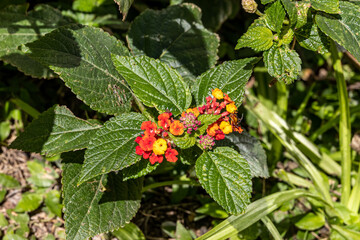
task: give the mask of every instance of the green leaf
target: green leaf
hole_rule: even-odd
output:
[[[10,134],[11,129],[10,128],[10,121],[4,121],[0,123],[0,141],[3,141],[7,139]]]
[[[175,236],[177,240],[191,240],[193,239],[189,231],[181,224],[179,220],[178,219],[176,226],[176,231]]]
[[[210,125],[218,120],[221,116],[222,115],[205,114],[203,114],[198,116],[198,121],[200,121],[201,125],[195,133],[195,136],[199,136],[204,134],[208,127]]]
[[[248,162],[252,176],[253,177],[262,177],[266,178],[269,177],[266,152],[265,151],[258,140],[246,132],[240,134],[235,132],[227,135],[226,134],[225,141],[219,141],[215,144],[218,146],[234,146],[237,151],[242,155],[244,159]]]
[[[201,184],[214,200],[220,204],[227,212],[236,215],[243,213],[250,202],[252,188],[251,175],[248,163],[238,152],[228,147],[218,147],[212,152],[205,152],[200,156],[196,162],[196,173]]]
[[[145,236],[144,235],[138,226],[133,223],[128,223],[123,227],[111,232],[111,234],[115,236],[117,238],[123,240],[145,240]]]
[[[117,70],[125,79],[139,99],[146,105],[150,107],[155,107],[161,112],[168,110],[172,112],[174,116],[176,116],[186,110],[191,105],[191,96],[189,88],[177,71],[164,64],[157,60],[145,56],[137,57],[124,57],[112,55],[113,62]]]
[[[296,38],[300,45],[305,48],[319,53],[322,54],[328,53],[330,48],[330,43],[329,39],[325,34],[320,31],[316,25],[312,23],[308,23],[298,30],[295,33]]]
[[[176,146],[182,149],[187,149],[195,145],[196,142],[196,138],[193,136],[188,135],[190,134],[185,133],[185,135],[181,137],[177,137],[169,133],[169,135],[173,141]]]
[[[39,117],[26,127],[25,131],[17,137],[10,147],[13,148],[31,152],[37,152],[43,154],[49,154],[54,155],[59,153],[81,149],[88,147],[88,143],[95,133],[101,126],[97,124],[94,124],[76,117],[69,109],[64,106],[55,105],[55,106],[42,113]]]
[[[153,58],[157,58],[178,71],[183,78],[187,81],[193,80],[197,76],[215,65],[217,58],[217,50],[219,43],[219,37],[215,34],[207,30],[202,26],[201,19],[201,12],[199,8],[192,4],[184,4],[182,5],[174,5],[160,11],[155,11],[149,9],[145,11],[134,20],[129,30],[128,37],[129,47],[135,55],[146,55]]]
[[[45,203],[49,210],[56,215],[61,218],[62,212],[62,205],[60,202],[60,192],[56,190],[51,190],[50,192],[46,193],[45,198]]]
[[[90,106],[91,108],[100,112],[111,114],[119,114],[129,111],[132,95],[122,78],[115,69],[111,60],[111,53],[118,55],[130,55],[127,49],[119,40],[100,29],[88,26],[76,25],[68,25],[70,26],[60,28],[48,34],[34,42],[27,44],[31,52],[29,56],[54,70],[66,84],[77,96],[80,99]]]
[[[43,199],[43,195],[38,193],[26,193],[22,194],[22,197],[16,206],[14,210],[14,211],[19,212],[30,212],[37,209],[40,205],[41,204]]]
[[[275,0],[261,0],[261,4],[265,5],[274,1]]]
[[[300,28],[305,25],[308,21],[308,17],[312,14],[310,14],[310,9],[311,5],[309,2],[305,2],[299,1],[293,2],[290,0],[281,0],[283,4],[285,9],[289,16],[291,26],[296,28],[296,29]]]
[[[274,37],[271,30],[265,27],[255,27],[250,29],[239,39],[235,49],[239,49],[243,47],[249,47],[255,50],[256,51],[264,51],[269,49],[273,44],[273,37]]]
[[[337,14],[341,13],[341,10],[339,8],[339,0],[310,0],[311,6],[313,8],[317,10],[325,12],[331,14]]]
[[[119,11],[123,14],[123,18],[122,20],[124,21],[131,6],[134,0],[114,0],[119,6]]]
[[[3,240],[25,240],[27,239],[19,235],[10,233],[8,233],[4,236]]]
[[[243,59],[225,62],[206,72],[197,78],[196,84],[193,90],[195,101],[198,106],[205,103],[206,97],[211,95],[212,90],[216,88],[221,89],[224,93],[228,94],[231,99],[236,102],[239,106],[242,102],[245,90],[245,86],[252,73],[252,69],[253,65],[259,58],[247,58]]]
[[[263,53],[265,66],[267,69],[269,74],[274,77],[279,81],[288,84],[292,83],[297,78],[300,73],[301,69],[301,60],[299,56],[295,50],[290,50],[288,46],[284,45],[280,47],[274,46],[267,51]]]
[[[63,177],[62,182],[63,184],[65,224],[67,239],[78,240],[83,240],[101,233],[111,231],[123,226],[133,218],[140,206],[141,192],[143,179],[141,178],[135,180],[123,181],[121,175],[112,173],[96,177],[90,182],[77,186],[79,180],[82,162],[83,162],[83,151],[78,151],[69,153],[62,154],[63,164]]]
[[[351,53],[360,62],[360,35],[359,37],[360,28],[359,24],[360,20],[360,6],[348,2],[340,1],[340,8],[342,13],[339,15],[330,15],[323,13],[317,13],[315,17],[316,24],[317,24],[321,31],[338,43]]]
[[[29,231],[30,231],[28,224],[29,225],[30,218],[28,214],[26,213],[14,213],[10,211],[8,212],[8,216],[13,224],[15,221],[15,229],[16,227],[15,233],[20,236],[22,236],[24,237],[29,235]]]
[[[2,188],[10,189],[20,187],[20,183],[15,179],[12,176],[4,174],[5,173],[0,173],[0,186],[2,186]]]
[[[325,222],[325,218],[323,214],[318,213],[316,214],[311,212],[307,214],[298,221],[295,224],[295,226],[301,229],[311,231],[315,230],[324,226]]]
[[[201,19],[205,27],[215,32],[220,29],[221,25],[229,18],[233,17],[237,14],[240,9],[240,2],[236,0],[213,0],[210,5],[208,0],[187,0],[187,2],[193,3],[201,8],[202,15]]]
[[[153,171],[156,170],[159,165],[159,163],[155,163],[153,166],[148,159],[141,159],[141,160],[132,165],[128,167],[123,169],[122,172],[123,176],[123,180],[126,181],[129,179],[135,179],[144,176]]]
[[[3,213],[0,213],[0,228],[4,228],[5,227],[9,224],[5,217]]]
[[[280,33],[281,29],[283,25],[283,22],[285,18],[285,11],[281,4],[280,0],[278,0],[265,10],[265,15],[264,19],[267,26],[273,31]]]
[[[1,190],[0,191],[0,202],[4,202],[3,201],[7,193],[7,190],[3,189]]]
[[[57,177],[58,178],[59,177],[57,173],[48,165],[43,166],[40,161],[34,160],[36,161],[29,161],[27,162],[28,170],[30,171],[31,177],[27,178],[28,182],[33,184],[38,187],[49,187],[53,184],[55,183]]]
[[[139,161],[142,157],[135,153],[135,148],[137,144],[135,141],[136,137],[141,135],[142,132],[141,127],[142,122],[147,120],[144,116],[138,113],[128,113],[112,118],[106,122],[103,127],[98,130],[95,137],[91,140],[88,148],[85,154],[85,161],[81,171],[78,184],[82,183],[97,176],[113,171],[117,171],[127,167]]]
[[[212,203],[207,203],[194,211],[197,213],[204,214],[210,216],[214,218],[218,218],[223,219],[228,217],[229,215],[224,211],[222,207],[221,207],[215,202],[210,202]]]

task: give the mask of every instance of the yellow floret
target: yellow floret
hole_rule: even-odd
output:
[[[167,149],[167,143],[165,139],[159,138],[161,139],[156,140],[153,145],[153,152],[157,155],[163,155]]]
[[[216,88],[212,91],[212,94],[215,98],[219,100],[224,98],[224,94],[223,93],[220,89]]]
[[[231,103],[227,105],[226,104],[226,108],[227,112],[232,113],[233,113],[237,111],[237,107],[236,107],[235,103]]]
[[[229,123],[230,122],[222,121],[220,124],[220,128],[223,132],[224,134],[228,134],[232,132],[232,130],[233,132],[232,127]]]

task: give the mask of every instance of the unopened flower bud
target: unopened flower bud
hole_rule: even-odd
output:
[[[255,13],[257,9],[257,5],[258,6],[256,2],[254,1],[256,0],[242,0],[242,5],[245,11],[249,13]]]

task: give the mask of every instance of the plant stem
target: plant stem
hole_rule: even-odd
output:
[[[261,218],[261,220],[267,228],[275,240],[281,240],[283,239],[278,231],[276,227],[273,223],[268,216],[264,216],[266,217]]]
[[[156,123],[155,119],[153,118],[149,112],[148,113],[145,107],[135,95],[133,95],[136,103],[140,110],[143,115],[149,119],[147,120],[149,120]]]
[[[174,181],[169,181],[159,182],[147,185],[148,186],[143,187],[142,192],[148,191],[148,190],[160,187],[176,184],[179,185],[193,185],[197,186],[200,185],[196,182],[192,180],[172,180]]]
[[[340,116],[339,129],[339,133],[340,149],[342,157],[341,162],[342,171],[341,178],[341,203],[346,206],[348,206],[350,194],[351,186],[351,146],[350,148],[351,135],[350,114],[349,105],[348,94],[342,66],[341,60],[334,41],[332,41],[331,46],[331,54],[333,62],[333,66],[337,83],[338,94],[339,102]]]

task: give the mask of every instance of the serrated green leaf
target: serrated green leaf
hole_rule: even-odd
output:
[[[19,212],[30,212],[37,209],[40,205],[41,204],[43,199],[43,195],[38,193],[26,193],[22,194],[22,197],[16,206],[14,210],[14,211]]]
[[[203,114],[198,116],[198,121],[200,121],[201,125],[197,130],[195,133],[195,136],[199,136],[204,134],[209,125],[210,125],[218,120],[221,116],[222,115],[205,114]]]
[[[282,3],[287,14],[288,14],[290,21],[290,25],[293,26],[296,24],[297,18],[297,9],[295,3],[290,0],[281,0]]]
[[[243,213],[250,202],[252,188],[251,175],[248,163],[238,152],[228,147],[218,147],[212,152],[205,152],[200,156],[196,162],[196,173],[201,184],[213,199],[217,202],[229,213],[236,215]]]
[[[321,31],[338,43],[350,52],[360,62],[360,25],[358,24],[360,21],[360,6],[348,2],[340,1],[340,8],[342,13],[339,15],[330,15],[323,13],[317,13],[315,17],[315,21]]]
[[[290,0],[281,0],[283,4],[285,9],[289,16],[291,26],[296,28],[294,29],[296,29],[300,28],[305,25],[308,21],[308,17],[310,16],[310,9],[311,5],[309,2],[305,2],[299,1],[293,2]]]
[[[325,12],[331,14],[337,14],[341,13],[341,10],[339,8],[339,0],[310,0],[311,6],[313,8],[317,10]]]
[[[312,23],[308,23],[298,30],[295,33],[296,38],[300,45],[305,48],[319,53],[324,54],[330,51],[330,41],[329,39],[325,34],[320,31],[316,25]]]
[[[95,133],[101,126],[97,124],[94,124],[76,117],[71,111],[64,106],[55,105],[55,106],[42,113],[39,117],[26,127],[25,131],[18,136],[14,142],[9,147],[31,152],[37,152],[43,154],[52,154],[52,155],[68,151],[78,150],[87,147],[90,140],[95,134]]]
[[[18,49],[19,46],[33,41],[57,28],[58,27],[68,23],[62,16],[58,10],[46,5],[38,5],[31,11],[27,12],[28,4],[24,4],[22,5],[11,5],[1,10],[0,11],[0,59],[11,64],[27,75],[40,78],[48,78],[54,75],[51,70],[30,58],[25,56],[24,52]]]
[[[3,188],[10,189],[20,187],[20,183],[15,179],[11,176],[3,173],[0,173],[0,186]]]
[[[112,58],[117,71],[123,76],[138,98],[147,106],[156,108],[161,112],[168,110],[175,116],[176,116],[184,111],[190,106],[192,98],[189,88],[177,71],[164,64],[157,60],[145,56],[135,57],[125,57],[112,55]]]
[[[304,216],[298,221],[295,224],[295,226],[301,229],[311,231],[315,230],[325,225],[325,216],[319,213],[315,214],[311,212]]]
[[[265,27],[255,27],[250,29],[239,39],[235,49],[239,49],[243,47],[249,47],[255,50],[256,51],[264,51],[269,49],[273,44],[273,37],[274,37],[271,30]]]
[[[269,178],[269,173],[267,163],[267,158],[265,150],[262,147],[260,142],[249,134],[245,132],[240,134],[235,132],[230,134],[226,135],[225,140],[221,141],[217,141],[216,146],[227,146],[231,147],[233,145],[235,148],[243,157],[248,163],[251,171],[252,177],[260,177]]]
[[[144,176],[153,171],[156,170],[159,165],[159,163],[151,164],[149,160],[147,159],[141,159],[141,160],[130,166],[122,170],[123,178],[124,181],[127,181],[129,179],[135,179]]]
[[[54,70],[66,84],[77,96],[80,99],[90,106],[91,108],[100,112],[117,115],[129,111],[132,98],[131,92],[114,67],[111,60],[111,53],[118,55],[130,55],[127,49],[119,40],[100,29],[88,26],[76,25],[68,25],[70,26],[60,28],[48,34],[34,42],[27,44],[31,52],[29,56]]]
[[[81,167],[84,157],[84,151],[79,151],[62,154],[63,164],[63,175],[62,182],[63,184],[65,224],[67,239],[78,240],[83,240],[101,233],[111,231],[123,226],[133,218],[140,206],[141,192],[143,179],[139,178],[134,180],[123,181],[121,175],[112,173],[96,177],[90,182],[77,186],[79,180]]]
[[[127,167],[140,161],[141,157],[135,153],[135,148],[137,144],[135,141],[136,137],[141,135],[142,132],[141,127],[142,122],[147,120],[142,114],[136,113],[128,113],[112,118],[106,122],[103,127],[98,130],[95,137],[91,140],[88,148],[85,153],[85,161],[81,171],[78,184],[84,183],[86,181],[100,175],[113,171],[117,171]]]
[[[153,58],[157,58],[178,71],[185,81],[190,82],[197,76],[215,65],[217,58],[217,50],[219,43],[219,39],[217,35],[209,31],[202,26],[201,19],[201,12],[199,8],[192,4],[184,4],[180,5],[174,5],[160,11],[155,11],[149,9],[145,11],[134,20],[129,30],[128,37],[129,47],[135,55],[146,55]]]
[[[115,2],[116,3],[117,3],[119,7],[119,11],[123,14],[123,18],[122,20],[124,21],[131,6],[134,0],[114,0]]]
[[[274,77],[279,81],[288,84],[292,83],[297,78],[300,73],[301,69],[301,60],[299,56],[295,50],[290,50],[288,46],[284,45],[280,47],[274,46],[267,51],[263,52],[265,66],[267,69],[269,74]]]
[[[211,91],[216,88],[221,89],[224,93],[228,94],[231,99],[236,102],[239,106],[242,102],[245,90],[245,86],[252,73],[252,66],[259,58],[247,58],[243,59],[225,62],[206,72],[197,78],[196,84],[193,89],[195,101],[198,106],[204,103],[207,96],[211,96]]]
[[[283,28],[281,34],[279,35],[280,37],[278,44],[278,46],[285,45],[287,45],[291,43],[293,39],[294,33],[293,29],[286,27],[288,28]]]
[[[176,146],[182,149],[187,149],[195,145],[196,141],[196,138],[193,136],[188,135],[190,134],[185,133],[185,135],[181,137],[174,136],[170,132],[169,135],[173,141]]]
[[[280,0],[278,0],[265,10],[265,14],[264,19],[267,26],[273,31],[280,33],[283,23],[286,14],[284,8],[283,8],[281,3]]]
[[[115,236],[117,239],[126,240],[145,240],[145,236],[144,235],[138,226],[133,223],[128,223],[130,224],[127,224],[123,227],[111,232],[111,234]]]
[[[232,17],[236,15],[240,8],[240,2],[236,0],[213,0],[210,5],[208,0],[187,0],[186,2],[192,3],[200,7],[202,12],[202,16],[201,19],[203,23],[206,28],[216,32],[227,19]]]

